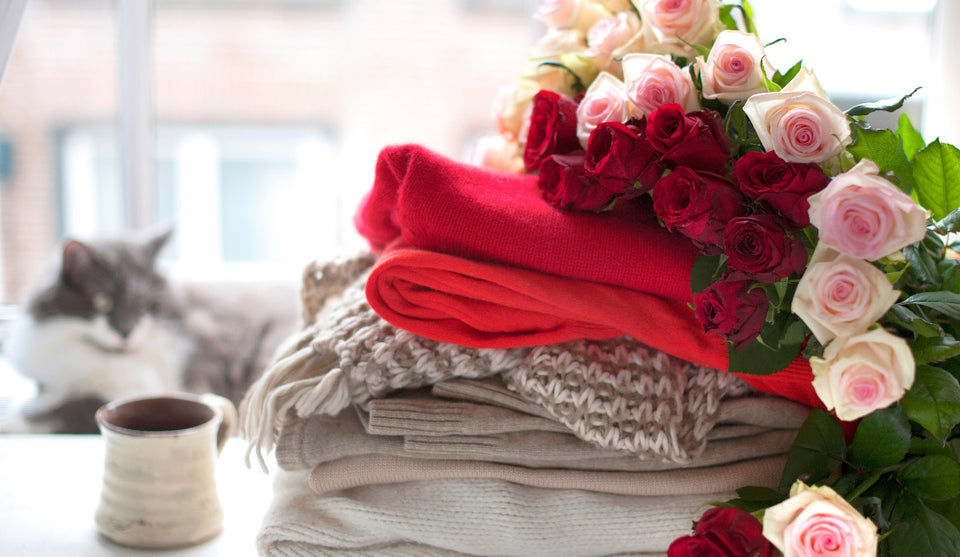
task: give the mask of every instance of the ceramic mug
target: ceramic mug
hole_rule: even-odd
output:
[[[164,548],[191,545],[213,538],[222,531],[223,511],[218,496],[215,474],[217,460],[226,440],[236,431],[237,411],[230,401],[215,394],[195,395],[184,393],[172,393],[119,399],[105,405],[96,412],[96,419],[105,442],[105,460],[102,490],[95,516],[97,527],[104,536],[123,545],[144,548]]]

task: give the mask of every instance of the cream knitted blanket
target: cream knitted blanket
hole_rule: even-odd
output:
[[[370,485],[320,496],[307,488],[308,472],[280,472],[276,476],[273,501],[256,540],[259,554],[265,557],[321,556],[336,557],[462,557],[466,555],[495,555],[525,557],[662,556],[673,539],[690,529],[706,499],[724,500],[734,496],[732,492],[704,495],[657,497],[634,497],[575,490],[533,488],[500,480],[480,479],[417,481],[397,484]]]
[[[475,349],[429,340],[397,328],[377,316],[366,303],[363,289],[369,257],[307,267],[304,280],[304,328],[281,349],[271,368],[250,388],[241,405],[241,432],[250,443],[247,461],[254,452],[266,470],[263,454],[272,450],[283,427],[316,414],[335,415],[352,403],[360,404],[398,389],[420,387],[453,378],[478,378],[501,375],[509,388],[544,407],[551,416],[568,426],[576,435],[601,447],[618,449],[647,458],[659,458],[681,463],[688,462],[703,450],[708,434],[717,421],[723,399],[745,393],[749,388],[734,376],[675,359],[626,337],[604,342],[582,341],[533,348]]]

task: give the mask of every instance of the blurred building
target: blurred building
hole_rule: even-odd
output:
[[[154,110],[155,186],[148,201],[153,222],[175,224],[179,236],[168,260],[182,273],[283,274],[295,278],[307,260],[337,250],[363,246],[349,222],[353,209],[371,183],[377,151],[390,143],[418,142],[453,157],[462,157],[475,137],[491,129],[489,113],[498,88],[510,82],[541,28],[531,17],[536,0],[155,0],[147,55]],[[120,177],[117,116],[121,101],[118,67],[125,53],[119,39],[117,3],[110,0],[30,0],[0,95],[0,249],[3,279],[0,301],[14,302],[49,259],[62,234],[83,236],[122,231],[129,220]],[[912,4],[855,0],[811,0],[801,5],[774,0],[753,0],[762,40],[789,39],[769,50],[774,63],[786,68],[802,56],[840,105],[901,95],[922,84],[930,74],[931,0]],[[922,92],[909,107],[918,123]]]

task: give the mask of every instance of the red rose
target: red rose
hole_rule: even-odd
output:
[[[734,508],[711,508],[703,514],[700,520],[694,522],[694,531],[695,535],[709,540],[725,551],[728,557],[776,557],[776,548],[762,535],[762,525],[759,520],[747,512]]]
[[[723,252],[722,245],[724,230],[731,219],[746,214],[746,200],[733,185],[718,175],[704,172],[697,172],[685,167],[679,167],[658,181],[653,189],[654,211],[669,230],[677,230],[692,240],[701,252],[708,255],[715,255]]]
[[[538,180],[538,185],[544,199],[552,206],[562,209],[589,211],[599,210],[609,205],[613,198],[612,194],[601,186],[593,179],[585,175],[584,163],[585,155],[583,151],[561,155],[553,155],[542,163]]]
[[[527,141],[524,149],[523,158],[526,170],[531,172],[540,168],[543,161],[554,154],[563,154],[582,149],[576,134],[577,124],[577,102],[548,90],[541,90],[535,96],[532,102],[532,112],[529,123]]]
[[[716,546],[711,540],[704,538],[692,536],[684,536],[673,541],[668,549],[667,557],[728,557],[721,548]]]
[[[728,257],[727,265],[732,279],[751,279],[766,283],[774,283],[789,275],[802,273],[807,263],[807,251],[800,239],[793,231],[788,232],[788,224],[782,218],[770,213],[735,218],[729,221],[723,238],[724,252]]]
[[[646,140],[640,134],[640,128],[614,121],[599,124],[589,135],[585,166],[588,175],[596,178],[600,185],[615,195],[635,196],[650,190],[662,174],[663,167],[657,160],[657,155]]]
[[[679,104],[665,104],[650,114],[646,124],[646,136],[654,150],[661,154],[661,160],[669,167],[682,166],[722,174],[730,156],[731,145],[723,130],[723,123],[718,113],[706,109],[685,114]]]
[[[769,303],[767,296],[761,287],[748,290],[753,281],[731,281],[726,278],[709,286],[704,292],[694,295],[697,317],[706,332],[718,334],[733,342],[736,350],[753,340],[760,333],[765,321]]]
[[[826,187],[830,179],[818,165],[811,163],[791,163],[782,160],[774,151],[764,153],[750,151],[735,163],[734,175],[741,191],[750,198],[766,203],[770,208],[778,212],[800,228],[808,227],[810,223],[808,214],[809,206],[808,198]]]

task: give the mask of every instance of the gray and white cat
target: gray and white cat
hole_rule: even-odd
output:
[[[298,316],[296,287],[285,283],[171,284],[156,268],[157,257],[171,236],[170,231],[140,237],[89,241],[66,240],[57,263],[38,284],[4,342],[3,350],[14,370],[37,383],[37,396],[22,409],[20,415],[0,426],[3,431],[74,433],[95,433],[94,411],[104,402],[125,396],[180,390],[216,392],[237,402],[247,387],[262,372],[279,342],[296,328]]]

